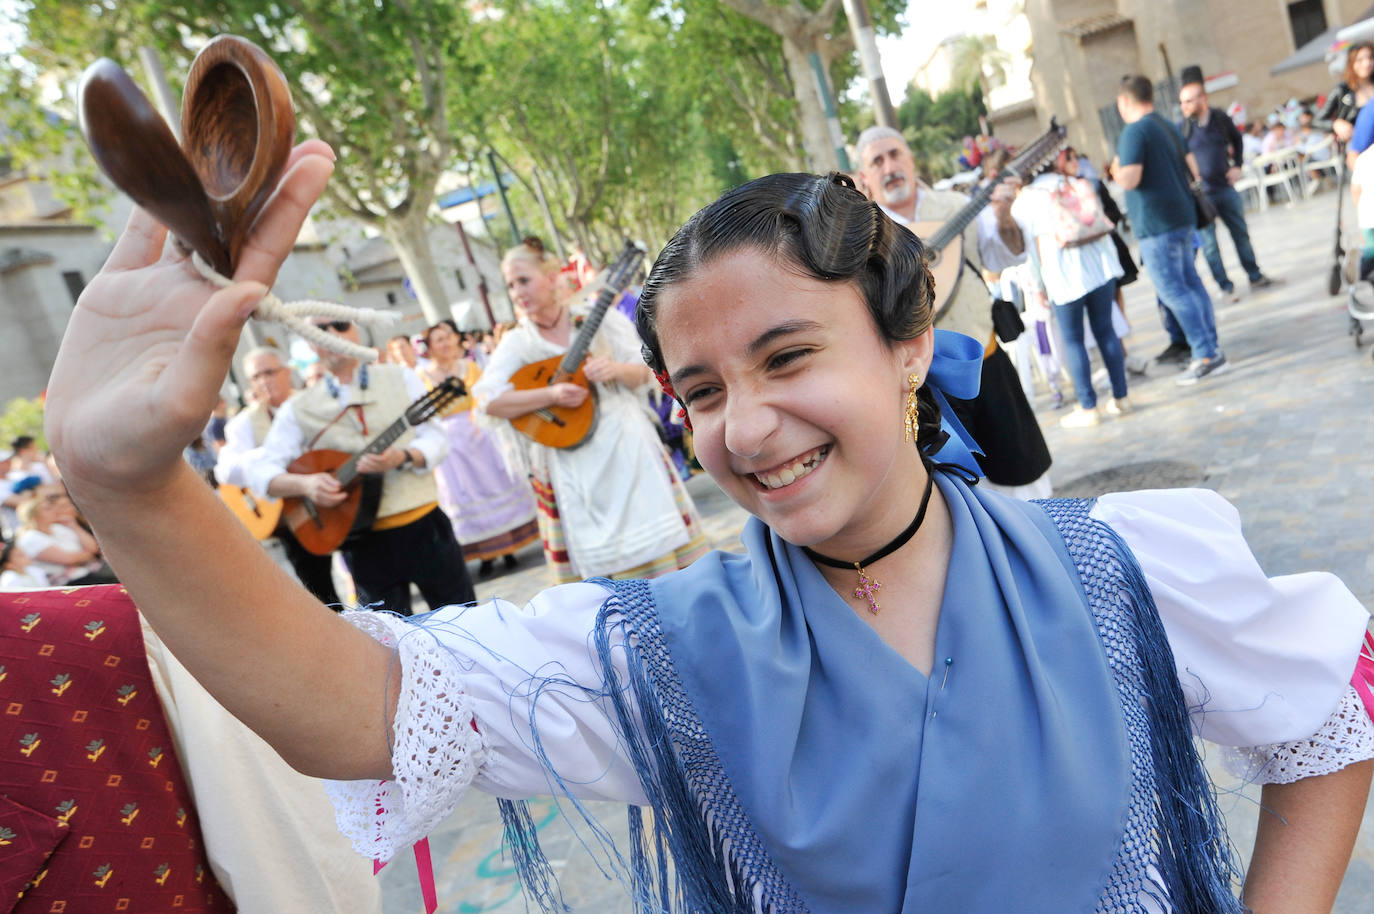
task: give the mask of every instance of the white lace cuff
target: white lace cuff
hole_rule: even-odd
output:
[[[1224,765],[1230,773],[1247,783],[1268,784],[1288,784],[1304,778],[1332,773],[1357,762],[1374,758],[1374,724],[1353,686],[1348,686],[1339,705],[1313,736],[1305,739],[1273,745],[1227,749],[1223,758]]]
[[[457,805],[487,756],[487,744],[474,724],[473,706],[463,687],[461,671],[454,657],[425,629],[392,614],[355,611],[343,613],[345,619],[386,646],[396,647],[401,668],[401,686],[393,728],[393,781],[325,781],[326,790],[335,808],[337,826],[361,855],[382,862],[429,834]]]

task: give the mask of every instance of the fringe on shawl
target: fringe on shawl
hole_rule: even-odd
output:
[[[1095,523],[1107,548],[1113,552],[1121,567],[1122,587],[1131,604],[1122,608],[1129,620],[1138,653],[1143,692],[1150,702],[1150,732],[1156,784],[1156,820],[1159,848],[1159,868],[1169,893],[1168,904],[1178,913],[1244,914],[1248,909],[1236,898],[1232,884],[1243,876],[1217,805],[1214,787],[1197,753],[1173,654],[1147,582],[1129,546],[1108,525]]]
[[[637,637],[626,638],[622,644],[630,682],[620,682],[613,660],[610,631],[622,621],[626,599],[638,606],[651,605],[645,581],[592,580],[613,590],[598,616],[593,642],[606,677],[602,694],[611,701],[627,752],[649,801],[651,821],[646,824],[640,807],[629,807],[629,874],[615,873],[631,893],[637,911],[646,914],[754,914],[754,884],[729,853],[722,836],[712,828],[691,788],[687,769],[676,752],[663,707]],[[535,825],[523,801],[499,800],[506,840],[519,880],[544,912],[570,911],[560,895],[553,869],[540,846]],[[575,806],[596,832],[601,832],[584,807],[574,799]],[[656,659],[665,670],[666,657]],[[745,892],[736,892],[734,886],[746,886]]]

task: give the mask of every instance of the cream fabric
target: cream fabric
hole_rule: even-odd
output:
[[[227,712],[187,671],[140,616],[149,666],[193,798],[213,872],[242,914],[381,914],[381,889],[368,860],[354,852],[348,840],[337,831],[332,807],[322,781],[295,772],[259,737]]]

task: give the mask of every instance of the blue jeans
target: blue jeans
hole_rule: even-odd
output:
[[[1064,346],[1064,353],[1080,407],[1091,410],[1096,404],[1096,394],[1092,386],[1090,361],[1084,341],[1084,317],[1085,313],[1109,375],[1113,397],[1119,399],[1127,397],[1127,383],[1123,347],[1112,325],[1112,310],[1115,299],[1115,279],[1105,283],[1077,299],[1064,304],[1053,304],[1054,312]]]
[[[1212,302],[1194,267],[1193,228],[1186,226],[1139,240],[1146,269],[1161,301],[1179,324],[1190,347],[1192,359],[1211,359],[1219,353]]]
[[[1238,192],[1230,185],[1216,192],[1208,191],[1207,196],[1217,209],[1219,221],[1225,224],[1230,234],[1241,264],[1251,281],[1259,279],[1262,274],[1253,252],[1243,211],[1243,202]],[[1217,220],[1205,229],[1200,230],[1204,255],[1216,283],[1224,291],[1233,292],[1233,285],[1226,273],[1222,261],[1217,238]]]

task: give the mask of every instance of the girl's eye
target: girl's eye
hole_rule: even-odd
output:
[[[769,359],[768,366],[771,369],[780,369],[788,366],[795,362],[802,357],[811,353],[810,349],[801,348],[788,350],[779,353],[773,356]]]
[[[691,390],[684,396],[683,401],[684,405],[689,406],[707,396],[716,392],[719,388],[712,386],[702,386]]]

